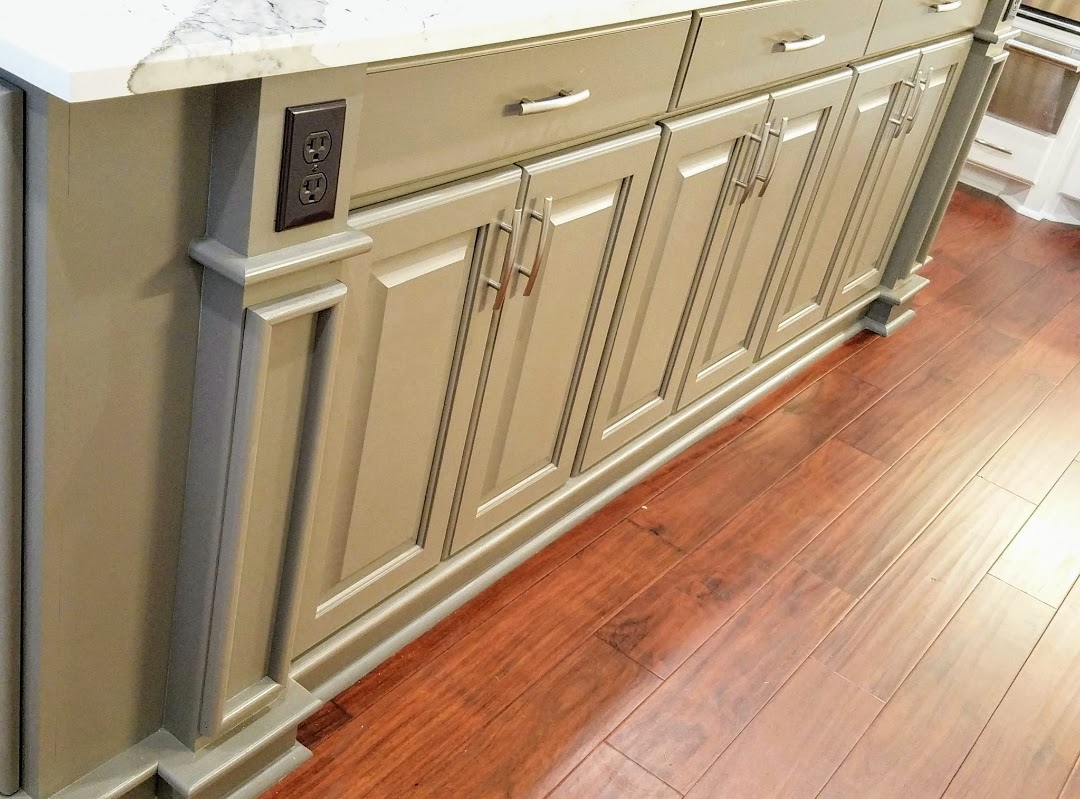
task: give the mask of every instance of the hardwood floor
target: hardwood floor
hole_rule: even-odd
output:
[[[314,756],[263,799],[542,797],[553,799],[1009,799],[1080,799],[1080,237],[1080,230],[1020,218],[992,198],[961,188],[944,222],[914,322],[886,340],[863,333],[596,513],[324,706],[299,731]]]

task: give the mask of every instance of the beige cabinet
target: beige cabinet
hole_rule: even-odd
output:
[[[836,257],[837,286],[828,311],[833,313],[860,300],[878,286],[890,252],[948,105],[963,63],[971,44],[971,36],[965,36],[921,49],[917,70],[892,105],[887,119],[883,124],[887,126],[873,155]]]
[[[800,230],[814,194],[806,188],[817,186],[852,79],[851,70],[844,70],[772,94],[768,122],[757,134],[737,174],[728,181],[700,259],[703,265],[701,279],[690,310],[688,327],[680,345],[680,361],[686,368],[678,408],[683,408],[738,375],[755,361],[765,327],[762,323],[778,282],[773,280],[789,231]]]
[[[502,310],[491,326],[488,362],[477,399],[452,548],[455,553],[562,485],[570,475],[594,380],[660,139],[660,129],[652,126],[644,130],[523,164],[525,183],[520,244]]]
[[[916,50],[854,68],[855,83],[827,165],[804,228],[791,247],[775,302],[771,310],[762,347],[762,356],[771,353],[825,318],[836,280],[835,257],[852,216],[860,213],[862,196],[870,192],[880,170],[882,158],[901,122],[899,107],[913,86],[921,54]],[[878,272],[866,272],[857,284],[851,285],[852,300],[877,285]]]
[[[584,438],[583,469],[593,465],[672,413],[681,384],[675,368],[688,305],[701,274],[702,260],[733,173],[753,155],[751,136],[764,125],[770,99],[766,94],[663,123],[662,158],[651,207],[612,342],[606,369],[597,383],[594,410]]]
[[[488,280],[497,281],[506,262],[510,226],[521,183],[521,168],[512,168],[369,209],[351,218],[351,224],[373,237],[373,251],[347,262],[343,279],[348,287],[329,415],[329,434],[304,585],[295,651],[303,651],[436,565],[443,555],[472,403],[489,331],[496,316]]]

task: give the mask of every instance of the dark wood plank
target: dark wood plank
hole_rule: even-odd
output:
[[[812,657],[805,662],[710,768],[686,796],[691,799],[813,799],[869,726],[883,706],[881,701],[856,687]]]
[[[601,744],[549,795],[549,799],[679,799],[679,794],[673,789],[607,744]]]
[[[834,439],[826,444],[736,516],[728,525],[635,599],[600,630],[599,636],[661,677],[667,677],[739,609],[763,585],[884,471],[882,463]]]
[[[984,467],[980,473],[985,478],[1032,502],[1039,503],[1045,498],[1053,486],[1080,452],[1080,368],[1076,368],[1055,390]]]
[[[840,433],[838,438],[887,463],[894,463],[907,452],[979,385],[992,374],[1021,346],[1022,342],[981,322],[966,331],[902,382]]]
[[[949,256],[935,256],[933,260],[918,273],[930,280],[930,284],[920,291],[915,297],[912,304],[916,308],[920,308],[935,300],[962,280],[968,274],[959,268],[955,261]]]
[[[992,797],[996,799],[1040,799],[1057,796],[1067,780],[1080,751],[1080,591],[1074,589],[1056,614],[979,737],[944,795],[950,799],[969,799],[973,797]]]
[[[760,420],[777,410],[804,390],[873,342],[879,341],[880,337],[868,331],[860,331],[842,345],[814,363],[808,368],[746,409],[745,413],[752,418]]]
[[[652,694],[608,739],[612,745],[682,793],[689,789],[798,667],[853,603],[850,597],[824,581],[794,565],[788,565]]]
[[[935,256],[941,254],[952,256],[963,265],[976,267],[989,258],[1005,250],[1023,234],[1035,226],[1034,221],[1015,212],[998,198],[992,195],[974,196],[980,192],[971,189],[966,196],[959,191],[955,194],[953,203],[932,249]]]
[[[908,799],[912,797],[938,797],[943,792],[1049,622],[1052,611],[1043,604],[992,578],[985,578],[974,591],[822,791],[820,799]],[[988,786],[988,790],[957,794],[966,798],[1003,796]]]
[[[814,655],[848,680],[880,698],[889,699],[1033,511],[1035,506],[988,482],[975,477],[915,541],[823,642]]]
[[[409,799],[431,799],[462,795],[476,799],[539,799],[553,789],[660,683],[659,679],[597,638],[592,638],[573,652],[480,731],[460,742],[459,750],[440,762],[426,764],[428,775],[413,782],[408,791]],[[398,797],[378,790],[370,796]]]
[[[1044,222],[1034,226],[1029,226],[1020,235],[1015,236],[1007,251],[1010,256],[1041,266],[1046,266],[1065,256],[1080,250],[1080,228],[1049,222]]]
[[[1073,462],[1045,500],[991,569],[991,574],[1054,607],[1059,606],[1080,574],[1080,463]]]
[[[1016,356],[1017,360],[1023,362],[1025,369],[1054,383],[1062,382],[1080,362],[1080,300],[1074,300],[1060,312],[1041,330],[1023,346]]]
[[[861,596],[940,512],[1053,389],[1053,384],[1016,366],[1006,365],[980,386],[808,546],[795,560],[854,596]]]
[[[1080,260],[1064,259],[1044,268],[1007,300],[997,307],[987,318],[987,322],[996,329],[1013,337],[1025,340],[1031,337],[1080,293]]]
[[[699,546],[747,505],[796,466],[881,396],[881,390],[848,375],[832,372],[787,403],[782,411],[771,415],[751,428],[738,439],[669,487],[629,518],[684,551],[690,551]]]
[[[670,484],[731,442],[755,422],[751,417],[740,414],[716,431],[675,457],[518,567],[383,663],[337,698],[338,704],[351,715],[357,715],[387,694],[416,670],[452,645],[613,527]]]
[[[404,796],[424,765],[447,755],[464,738],[492,720],[538,679],[584,641],[614,613],[679,559],[678,551],[638,526],[625,522],[613,528],[455,644],[406,678],[397,688],[325,739],[311,760],[283,781],[280,796],[331,796],[347,787],[352,795],[366,795],[375,788],[387,795]]]
[[[343,726],[350,720],[351,716],[333,701],[326,703],[311,716],[299,725],[297,732],[297,741],[311,750],[331,733]]]

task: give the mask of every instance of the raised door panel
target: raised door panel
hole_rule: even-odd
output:
[[[769,103],[767,94],[664,123],[663,162],[615,331],[605,370],[597,382],[593,413],[586,430],[581,468],[585,470],[671,414],[679,386],[677,378],[673,380],[675,361],[688,310],[724,195],[737,164],[746,157],[750,134],[762,128]]]
[[[890,252],[947,107],[963,61],[970,47],[971,37],[965,37],[923,49],[918,73],[898,115],[904,117],[903,126],[891,125],[883,140],[886,144],[874,164],[868,188],[860,199],[858,217],[849,227],[842,250],[840,279],[829,307],[832,314],[862,299],[879,285]]]
[[[433,567],[442,557],[472,403],[493,321],[495,296],[482,279],[500,279],[510,238],[500,225],[510,225],[522,173],[514,168],[362,212],[349,222],[373,237],[373,251],[346,264],[345,280],[350,290],[343,312],[343,342],[337,364],[330,417],[332,433],[318,505],[314,543],[306,579],[297,652],[309,647]]]
[[[659,128],[652,128],[523,165],[528,179],[521,254],[501,316],[478,409],[452,549],[457,552],[563,484],[569,478],[613,305],[623,276],[660,134]]]
[[[895,125],[888,123],[898,102],[904,97],[918,66],[920,54],[917,50],[855,68],[856,78],[822,181],[814,199],[805,229],[794,244],[769,322],[761,354],[768,355],[824,319],[833,291],[838,246],[853,215],[858,213],[861,198],[875,167],[878,148]]]
[[[815,185],[836,130],[836,124],[852,78],[849,69],[775,94],[768,131],[764,142],[765,156],[746,190],[730,191],[726,201],[732,212],[720,216],[731,220],[726,229],[718,224],[709,258],[712,266],[695,302],[690,321],[697,320],[695,336],[684,336],[683,345],[687,364],[679,408],[685,407],[728,381],[754,363],[764,326],[759,323],[774,291],[772,279],[788,232],[800,230],[811,198],[803,190]]]

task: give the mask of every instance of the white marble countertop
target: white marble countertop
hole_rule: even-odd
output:
[[[0,68],[67,101],[77,102],[384,60],[540,36],[687,11],[705,5],[723,5],[734,0],[695,3],[690,0],[378,0],[41,0],[10,0],[0,12]]]

